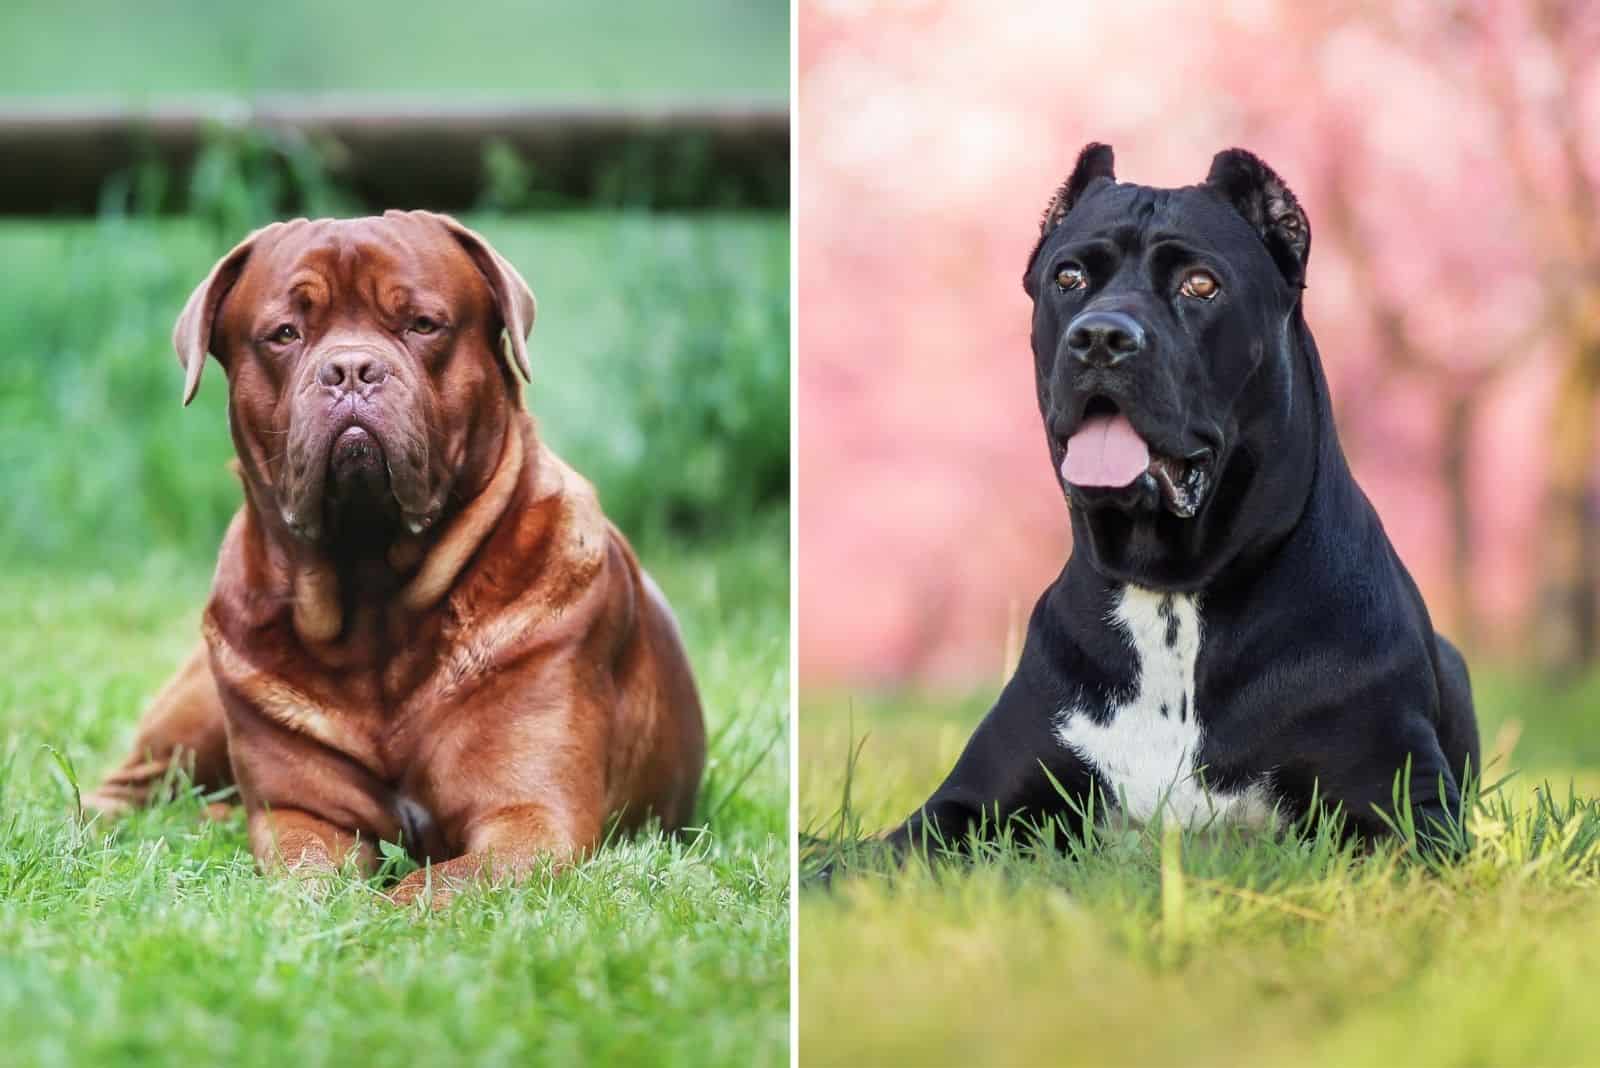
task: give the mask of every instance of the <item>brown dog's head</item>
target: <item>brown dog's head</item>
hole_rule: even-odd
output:
[[[224,256],[191,295],[174,328],[174,345],[186,373],[184,404],[193,398],[208,351],[223,365],[229,380],[231,430],[253,501],[301,541],[315,544],[400,526],[417,535],[435,524],[452,498],[471,494],[489,478],[520,389],[511,368],[529,376],[525,340],[536,314],[533,294],[518,272],[479,236],[447,215],[392,211],[379,218],[278,222],[255,232]]]

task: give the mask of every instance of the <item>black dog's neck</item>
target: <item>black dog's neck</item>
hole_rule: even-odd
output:
[[[1249,581],[1281,554],[1318,496],[1354,483],[1334,423],[1330,393],[1316,344],[1298,305],[1287,327],[1293,370],[1290,412],[1273,426],[1273,443],[1268,454],[1260,456],[1249,487],[1242,496],[1239,514],[1257,516],[1254,528],[1246,530],[1236,551],[1229,554],[1207,586],[1214,590]]]
[[[1225,457],[1208,501],[1196,516],[1183,520],[1169,513],[1071,512],[1075,548],[1067,566],[1090,569],[1106,584],[1136,586],[1187,593],[1205,593],[1245,582],[1269,564],[1298,527],[1315,494],[1351,478],[1334,427],[1329,393],[1315,344],[1297,305],[1286,324],[1283,343],[1288,349],[1278,367],[1289,377],[1289,404],[1255,418],[1257,426],[1241,429],[1241,440]],[[1264,383],[1263,395],[1281,394],[1282,386]]]

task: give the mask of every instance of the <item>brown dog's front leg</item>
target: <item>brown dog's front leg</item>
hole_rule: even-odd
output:
[[[110,815],[151,802],[153,791],[175,767],[188,773],[195,785],[210,791],[233,783],[221,702],[211,672],[206,645],[199,641],[174,676],[154,698],[142,716],[130,755],[83,799],[85,807]]]
[[[363,874],[369,874],[376,869],[376,852],[374,844],[343,828],[303,810],[279,808],[262,808],[250,812],[249,833],[252,852],[262,871],[282,871],[299,875],[313,875],[334,872],[349,858],[353,857]]]
[[[456,892],[481,878],[495,883],[512,883],[522,878],[548,858],[560,869],[578,860],[598,846],[603,823],[598,813],[583,815],[552,811],[548,806],[533,804],[504,807],[474,823],[469,833],[466,853],[449,861],[410,873],[397,884],[389,896],[398,905],[408,905],[430,888],[432,907],[441,908],[448,904]]]

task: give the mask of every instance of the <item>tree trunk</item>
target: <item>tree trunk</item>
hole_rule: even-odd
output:
[[[1481,637],[1475,597],[1476,543],[1471,502],[1471,443],[1476,414],[1478,390],[1466,389],[1450,398],[1445,409],[1442,445],[1442,476],[1445,486],[1451,533],[1450,573],[1453,592],[1452,628],[1459,645],[1470,651],[1476,647]]]
[[[1593,491],[1596,454],[1596,400],[1600,390],[1596,345],[1582,336],[1573,342],[1558,385],[1550,426],[1551,448],[1541,536],[1536,545],[1528,547],[1542,562],[1541,588],[1534,630],[1536,658],[1547,671],[1568,676],[1594,660],[1597,651],[1596,588],[1600,567],[1600,548],[1596,543]]]

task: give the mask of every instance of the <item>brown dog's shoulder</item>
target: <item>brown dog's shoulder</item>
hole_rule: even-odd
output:
[[[556,558],[581,569],[598,563],[604,555],[609,531],[613,529],[603,510],[597,490],[592,483],[540,440],[536,447],[528,509],[544,521],[537,524],[544,536],[553,539],[550,547]]]

